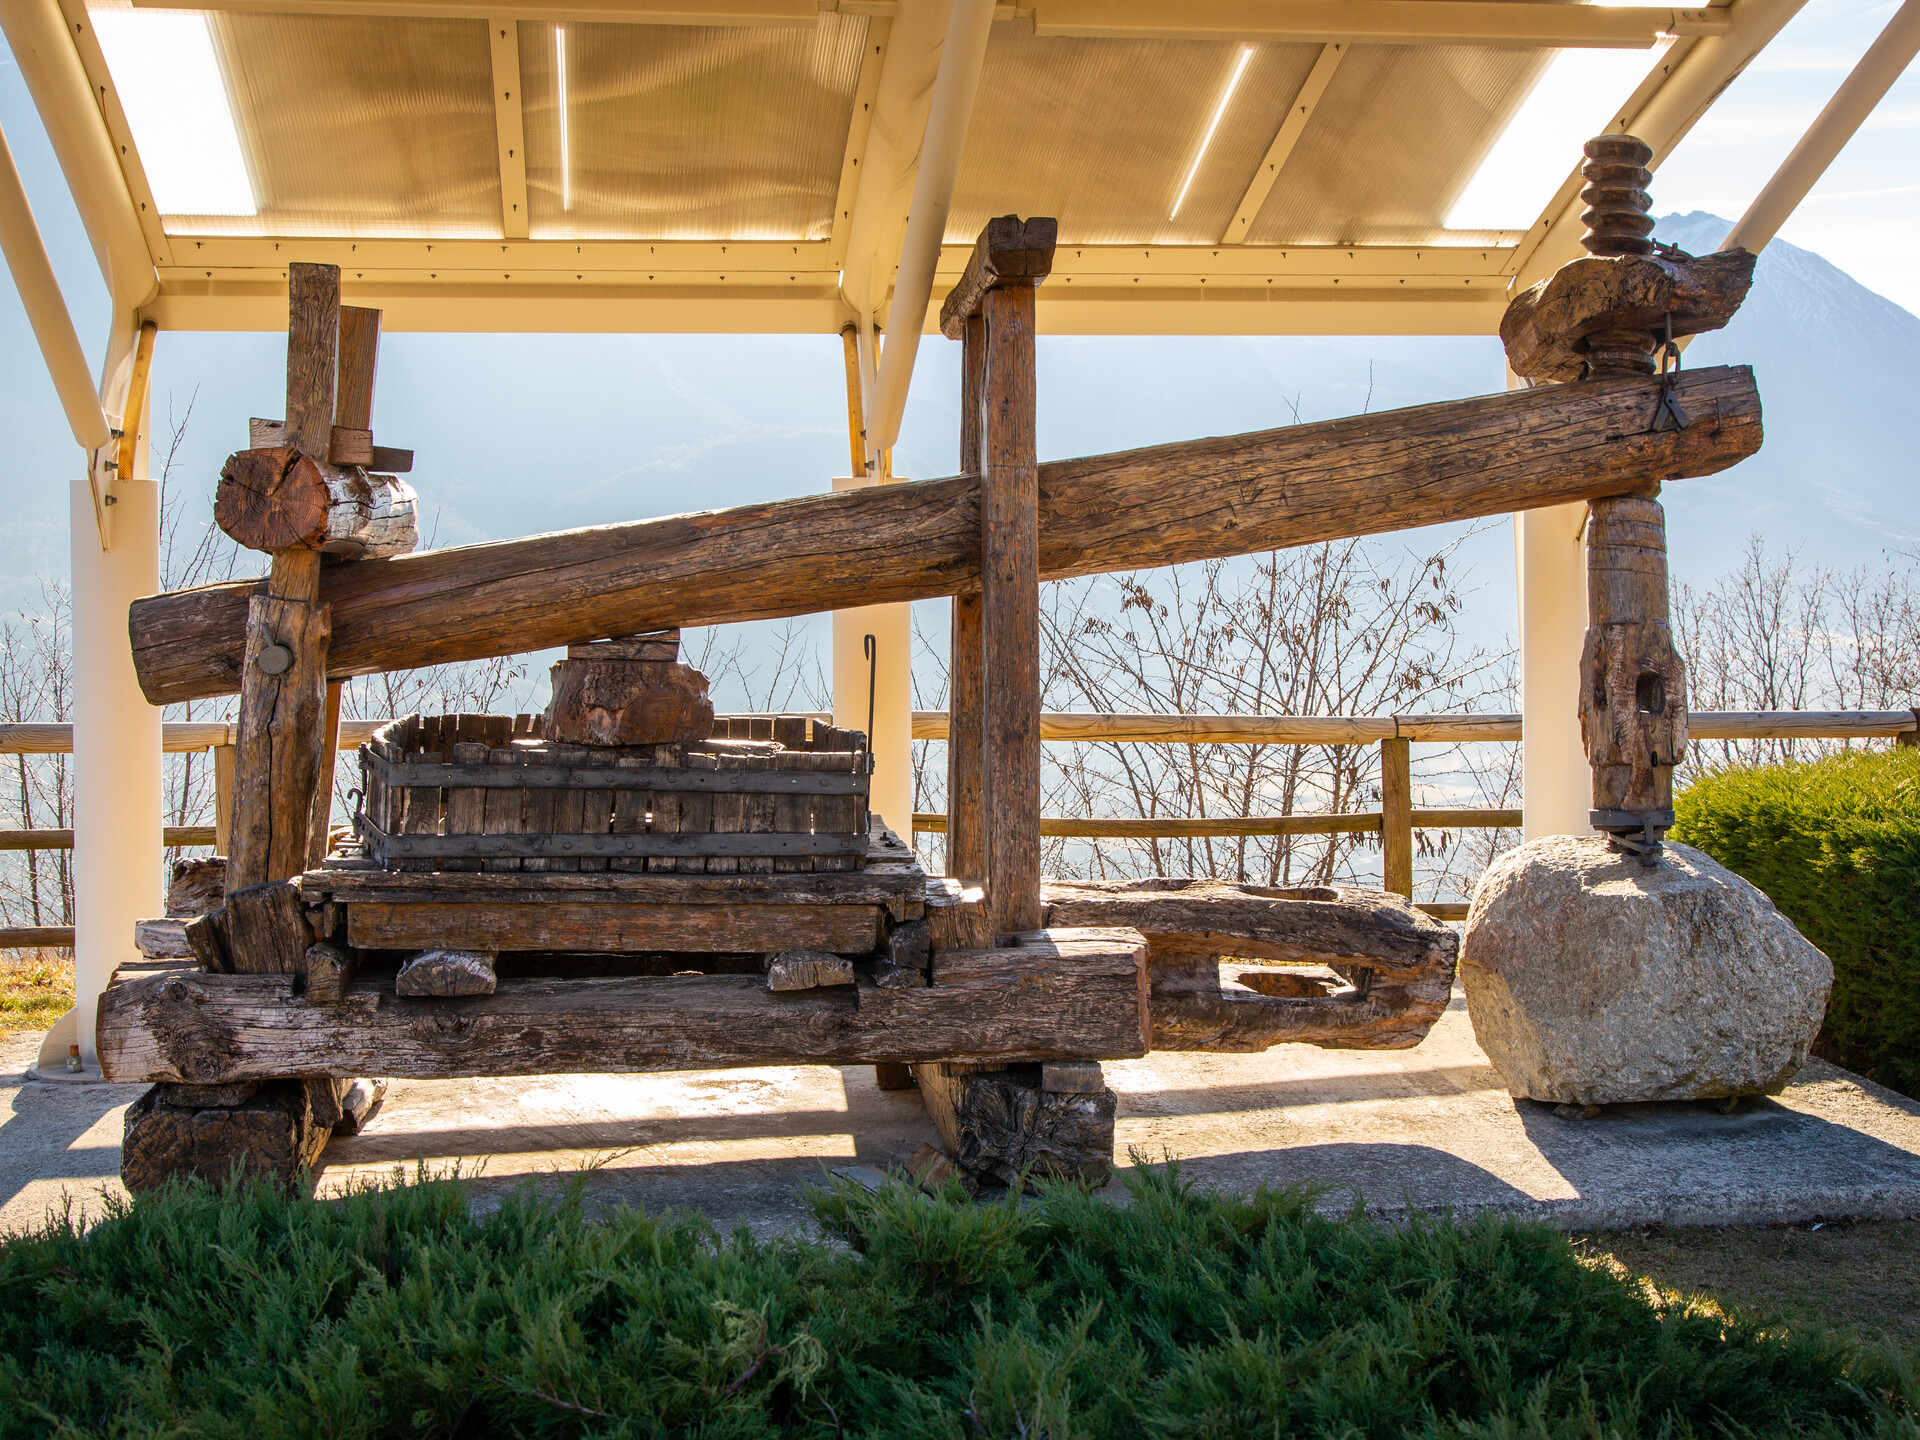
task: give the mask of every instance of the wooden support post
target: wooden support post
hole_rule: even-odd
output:
[[[232,828],[234,777],[236,747],[229,743],[213,747],[212,753],[215,790],[215,850],[218,855],[229,856]]]
[[[953,596],[949,671],[948,824],[946,839],[946,875],[978,884],[986,879],[986,845],[983,808],[983,766],[984,762],[981,594],[975,589]],[[983,382],[985,366],[985,321],[975,315],[964,322],[961,421],[960,467],[963,474],[980,474],[984,467],[981,450]]]
[[[303,546],[275,552],[265,594],[250,598],[235,749],[234,798],[227,881],[228,892],[299,874],[308,865],[326,741],[326,670],[331,630],[330,608],[318,601],[321,555]],[[324,461],[330,449],[335,414],[340,318],[338,266],[295,263],[289,267],[289,317],[285,439],[303,457]]]
[[[1383,890],[1411,898],[1413,881],[1413,814],[1410,766],[1410,739],[1390,738],[1380,741]]]
[[[982,321],[979,403],[983,793],[987,901],[995,933],[1027,931],[1040,927],[1040,691],[1038,625],[1039,544],[1036,426],[1035,288],[1050,270],[1057,226],[1049,218],[1023,222],[1011,216],[990,221],[942,315],[943,329]]]

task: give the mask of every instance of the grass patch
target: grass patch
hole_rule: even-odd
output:
[[[0,1243],[0,1435],[51,1435],[58,1418],[88,1433],[225,1435],[620,1435],[932,1437],[936,1440],[1282,1436],[1912,1435],[1920,1385],[1897,1352],[1678,1304],[1579,1256],[1564,1235],[1511,1221],[1417,1222],[1398,1229],[1316,1215],[1307,1191],[1224,1197],[1189,1191],[1173,1166],[1127,1174],[1131,1203],[1120,1207],[1062,1188],[1029,1205],[930,1201],[902,1184],[873,1195],[843,1184],[813,1197],[831,1241],[720,1236],[702,1221],[617,1210],[589,1219],[579,1186],[556,1201],[527,1190],[478,1219],[458,1181],[424,1182],[323,1203],[185,1187],[116,1213],[84,1234],[65,1223]]]
[[[47,1030],[74,1002],[74,962],[70,952],[62,950],[0,950],[0,1035]]]
[[[1790,1325],[1830,1327],[1865,1340],[1889,1339],[1920,1359],[1920,1221],[1825,1221],[1815,1228],[1804,1225],[1708,1229],[1666,1228],[1581,1236],[1575,1243],[1583,1254],[1650,1282],[1669,1300],[1695,1299],[1724,1311],[1775,1314]]]

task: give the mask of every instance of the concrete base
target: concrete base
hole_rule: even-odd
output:
[[[1357,1190],[1375,1213],[1504,1211],[1568,1228],[1751,1224],[1845,1216],[1888,1218],[1920,1214],[1920,1105],[1816,1060],[1777,1098],[1745,1101],[1730,1115],[1696,1103],[1613,1107],[1591,1120],[1564,1118],[1547,1105],[1511,1099],[1476,1044],[1458,995],[1423,1045],[1404,1052],[1336,1052],[1289,1045],[1255,1056],[1164,1053],[1104,1067],[1118,1100],[1117,1159],[1178,1157],[1186,1176],[1204,1187],[1240,1191],[1305,1182],[1328,1186],[1327,1208],[1343,1209]],[[939,1141],[916,1092],[881,1092],[871,1066],[820,1066],[661,1075],[564,1076],[492,1081],[396,1082],[362,1134],[333,1140],[322,1157],[321,1195],[425,1167],[468,1175],[483,1206],[530,1177],[563,1178],[585,1171],[597,1200],[699,1209],[724,1227],[742,1222],[763,1235],[806,1225],[800,1186],[821,1182],[828,1168],[902,1166],[920,1143]],[[122,1110],[145,1086],[22,1084],[0,1084],[0,1229],[24,1229],[70,1200],[78,1213],[98,1214],[103,1193],[117,1193]],[[37,1036],[0,1041],[0,1075],[25,1070]]]

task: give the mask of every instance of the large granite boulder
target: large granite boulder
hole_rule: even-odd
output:
[[[1482,877],[1472,901],[1459,967],[1477,1040],[1515,1097],[1583,1105],[1732,1097],[1777,1090],[1801,1067],[1821,1023],[1832,980],[1832,965],[1758,889],[1695,848],[1669,842],[1653,868],[1612,850],[1600,836],[1561,836],[1531,841],[1499,858]]]

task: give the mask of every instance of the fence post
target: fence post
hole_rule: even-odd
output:
[[[235,759],[236,750],[232,742],[212,747],[215,790],[215,814],[214,821],[216,853],[223,856],[228,854],[231,829]]]
[[[1413,883],[1413,814],[1410,766],[1410,739],[1390,738],[1380,741],[1383,889],[1411,898]]]
[[[1913,748],[1920,747],[1920,707],[1913,707],[1913,713],[1916,723],[1916,728],[1902,732],[1895,737],[1895,748]]]

